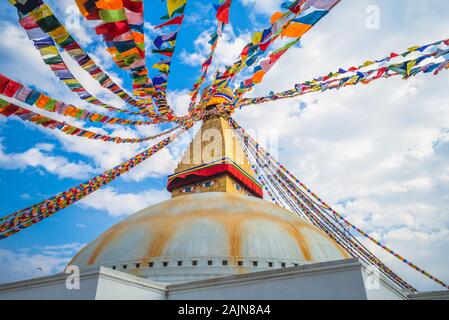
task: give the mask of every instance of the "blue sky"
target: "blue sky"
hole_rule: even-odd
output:
[[[243,126],[256,132],[271,131],[278,137],[280,159],[324,198],[335,204],[351,220],[412,260],[449,282],[449,243],[449,166],[449,111],[447,105],[448,74],[443,72],[440,77],[424,76],[404,82],[397,78],[363,87],[350,88],[334,93],[318,94],[294,100],[267,104],[236,113],[236,118]],[[449,9],[447,0],[428,0],[419,2],[404,0],[343,0],[339,6],[303,39],[301,48],[294,48],[267,76],[264,83],[256,88],[254,95],[263,95],[272,90],[288,89],[298,82],[371,59],[381,58],[393,51],[401,52],[414,45],[430,43],[448,37],[449,26],[445,14]],[[64,265],[82,245],[91,241],[107,228],[140,209],[170,197],[165,190],[166,176],[172,172],[189,138],[185,138],[143,164],[129,175],[121,178],[91,197],[20,233],[0,242],[0,282],[7,282],[61,271]],[[0,216],[39,202],[129,158],[150,144],[124,146],[69,137],[12,119],[0,118]],[[77,105],[86,106],[55,78],[36,52],[17,22],[15,9],[3,1],[0,5],[0,72],[52,96]],[[214,30],[214,12],[209,1],[190,0],[186,12],[186,23],[179,35],[169,83],[169,99],[178,114],[185,112],[188,102],[188,90],[199,75],[200,65],[208,50],[208,34]],[[232,27],[228,27],[220,45],[211,71],[234,61],[249,38],[251,31],[262,29],[281,1],[234,0],[231,12]],[[130,90],[130,82],[125,72],[115,67],[100,39],[83,19],[81,27],[70,31],[99,64],[122,81],[124,87]],[[423,289],[439,289],[430,282],[386,256],[381,256],[408,280]],[[147,35],[153,37],[152,25],[156,25],[164,12],[164,4],[157,1],[146,1]],[[136,130],[112,125],[105,130],[112,134],[127,136],[143,136],[162,130],[156,126]],[[95,94],[114,105],[121,106],[119,101],[105,92],[69,63],[73,70]],[[73,12],[73,0],[53,1],[48,1],[61,21],[65,21]],[[366,22],[370,6],[378,7],[380,15],[379,29],[367,29]],[[148,53],[148,65],[158,59]]]

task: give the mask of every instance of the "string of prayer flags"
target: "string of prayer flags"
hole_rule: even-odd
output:
[[[189,112],[194,110],[198,95],[203,84],[207,77],[209,67],[212,64],[214,55],[218,44],[219,38],[222,34],[222,32],[224,25],[229,23],[229,11],[231,4],[232,0],[227,0],[221,5],[215,5],[217,12],[216,17],[218,24],[217,28],[217,32],[211,34],[209,43],[211,47],[210,46],[210,51],[202,65],[201,75],[194,84],[190,92],[191,100],[189,107]]]
[[[214,32],[211,36],[209,43],[212,46],[209,53],[202,65],[201,75],[196,81],[193,86],[190,93],[191,99],[189,107],[189,112],[191,112],[195,107],[197,100],[201,87],[206,79],[207,78],[208,70],[213,61],[213,57],[218,44],[219,36],[218,38],[218,33]]]
[[[270,27],[253,34],[252,41],[245,47],[240,56],[240,59],[231,66],[228,66],[225,71],[218,76],[213,86],[215,87],[220,86],[220,87],[227,86],[243,68],[252,66],[261,58],[271,44],[281,37],[294,38],[288,47],[289,48],[298,42],[302,35],[303,35],[326,14],[340,2],[340,0],[298,0],[284,4],[285,12],[277,12],[273,14],[270,20]],[[255,84],[262,81],[265,72],[260,65],[255,67],[252,78],[243,81],[237,93],[241,95]],[[317,11],[323,11],[320,17],[312,12]],[[303,19],[296,21],[294,19]]]
[[[54,15],[50,7],[41,1],[36,1],[31,4],[27,1],[28,6],[26,14],[18,8],[20,18],[19,22],[26,32],[30,39],[40,51],[41,56],[47,56],[52,54],[53,56],[44,60],[45,63],[51,66],[51,68],[60,79],[59,74],[66,78],[72,78],[71,82],[75,83],[76,87],[79,87],[71,74],[66,65],[60,62],[62,58],[55,46],[55,43],[62,49],[67,52],[69,56],[77,62],[79,66],[83,69],[102,86],[117,96],[125,102],[133,106],[137,106],[138,102],[129,95],[112,80],[110,76],[101,69],[81,47]],[[85,88],[79,96],[84,100],[96,105],[104,107],[112,111],[125,112],[118,108],[110,107],[89,94]],[[150,115],[146,110],[141,110],[138,114],[147,113],[145,114]],[[52,24],[47,22],[52,20]],[[45,29],[44,31],[41,26]]]
[[[124,1],[124,8],[133,38],[143,61],[145,61],[145,47],[144,24],[144,15],[143,0],[135,1],[126,0],[128,1]],[[155,90],[148,76],[148,71],[146,67],[141,65],[132,71],[132,76],[134,80],[134,84],[135,94],[141,97],[145,97],[149,95],[154,95]],[[153,107],[150,109],[154,111]]]
[[[240,87],[235,91],[239,97],[251,89],[254,85],[262,82],[265,75],[284,54],[291,48],[298,43],[302,37],[306,33],[332,10],[341,0],[326,0],[322,1],[312,0],[307,0],[292,4],[288,9],[297,16],[290,20],[290,21],[285,28],[281,29],[280,36],[294,39],[281,48],[271,53],[268,58],[262,61],[253,69],[253,73],[251,77],[241,82]]]
[[[97,34],[102,35],[110,53],[118,67],[129,71],[133,83],[134,95],[148,101],[147,97],[154,95],[155,91],[149,77],[145,62],[145,40],[143,26],[144,21],[143,8],[143,2],[140,0],[101,0],[96,2],[87,0],[76,0],[80,12],[89,20],[95,20],[103,22],[95,28]]]
[[[111,111],[126,112],[126,110],[115,108],[104,103],[92,95],[75,77],[68,68],[56,47],[55,43],[51,37],[45,37],[45,34],[36,32],[37,30],[42,31],[39,27],[35,27],[31,23],[32,17],[30,16],[20,20],[20,24],[23,26],[34,45],[39,52],[43,60],[50,68],[53,73],[73,92],[79,96],[83,100],[90,103],[107,109]]]
[[[95,112],[91,112],[81,108],[73,106],[47,96],[44,94],[32,89],[1,74],[0,75],[0,93],[8,97],[13,98],[25,104],[32,105],[50,112],[60,113],[59,114],[77,119],[106,124],[114,124],[138,126],[165,123],[167,120],[160,118],[149,120],[133,120],[113,117],[101,114]]]
[[[71,125],[34,112],[30,110],[8,102],[0,98],[0,114],[6,117],[16,116],[23,121],[28,121],[40,126],[42,126],[49,129],[56,130],[68,135],[82,137],[94,140],[100,140],[106,142],[113,142],[119,144],[136,144],[152,140],[171,132],[178,128],[174,128],[157,135],[155,135],[143,138],[128,138],[114,137],[107,135],[97,133]],[[36,103],[41,104],[41,109],[55,109],[54,101],[50,100],[46,100],[41,98],[41,100]]]
[[[153,98],[160,114],[167,119],[172,119],[176,118],[175,114],[168,104],[166,96],[166,92],[168,84],[168,78],[170,73],[171,61],[175,51],[178,33],[181,27],[184,17],[184,13],[187,2],[186,0],[167,0],[167,7],[168,15],[160,18],[167,21],[153,28],[155,30],[160,30],[161,33],[154,39],[152,53],[163,56],[159,61],[152,66],[158,71],[156,75],[152,77],[152,80],[156,93]],[[165,31],[172,26],[176,26],[175,31]]]
[[[138,165],[149,158],[153,155],[167,146],[192,126],[191,124],[168,137],[142,152],[130,159],[111,169],[106,171],[87,181],[69,189],[37,204],[27,208],[18,211],[0,219],[0,239],[4,239],[13,235],[41,221],[46,218],[50,217],[61,210],[79,201],[106,185],[112,182],[122,175],[127,173]]]
[[[232,79],[248,64],[250,65],[256,61],[257,57],[261,55],[266,49],[274,40],[274,35],[273,30],[278,28],[273,24],[280,24],[282,25],[288,22],[286,18],[289,14],[289,12],[285,13],[286,14],[279,13],[281,17],[286,17],[282,19],[271,19],[271,26],[262,32],[254,32],[251,42],[246,45],[242,51],[240,55],[239,60],[235,62],[232,66],[227,66],[225,71],[217,76],[213,84],[213,88],[227,86]]]
[[[345,69],[341,68],[336,72],[332,72],[326,75],[296,85],[294,89],[290,89],[279,93],[272,93],[268,96],[262,97],[243,99],[238,103],[228,107],[230,112],[234,111],[236,106],[241,107],[254,104],[259,104],[298,96],[313,92],[320,92],[338,89],[348,86],[360,84],[368,84],[376,80],[383,78],[389,78],[395,76],[401,76],[405,79],[415,76],[421,73],[432,73],[437,76],[442,70],[449,69],[449,39],[422,46],[416,46],[408,50],[401,54],[391,54],[383,59],[372,61],[366,61],[358,67],[353,67]]]

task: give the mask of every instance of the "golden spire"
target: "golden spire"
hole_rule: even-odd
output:
[[[262,197],[262,187],[257,182],[254,177],[255,175],[248,160],[245,155],[242,147],[238,141],[226,118],[219,116],[211,116],[205,118],[200,129],[191,142],[189,147],[184,154],[173,175],[168,177],[168,190],[172,193],[172,197],[176,197],[194,193],[207,192],[228,192],[244,194],[253,196]],[[204,104],[206,108],[213,106],[223,98],[224,94],[220,93],[215,96],[209,97]]]

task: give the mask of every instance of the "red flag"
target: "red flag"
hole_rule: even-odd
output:
[[[275,64],[287,51],[287,49],[285,49],[278,52],[273,53],[269,55],[270,61],[271,64]]]
[[[0,114],[4,115],[4,116],[8,117],[16,113],[20,108],[17,106],[11,104],[1,107],[0,108]]]
[[[272,41],[271,39],[265,42],[266,43],[261,43],[260,42],[259,47],[262,51],[266,51],[269,45],[270,45]]]
[[[226,0],[224,4],[219,7],[218,7],[216,16],[217,20],[225,24],[228,24],[229,22],[229,11],[231,3],[231,0]]]
[[[8,97],[13,97],[14,95],[22,86],[21,84],[16,82],[12,80],[11,79],[3,90],[2,94]]]
[[[10,80],[10,79],[6,77],[1,74],[0,75],[0,92],[2,95],[4,91]]]
[[[399,55],[395,53],[391,53],[390,55],[390,59],[392,59],[399,56]]]
[[[383,76],[388,69],[389,68],[383,67],[379,69],[376,76],[375,75],[374,79],[378,79]]]
[[[102,34],[104,37],[106,41],[111,41],[116,37],[123,34],[123,33],[131,31],[130,30],[130,29],[127,21],[117,21],[119,22],[114,22],[102,24],[96,27],[96,33],[98,34]]]
[[[143,2],[136,1],[130,0],[122,0],[124,7],[133,12],[138,13],[142,13],[143,11]]]
[[[164,23],[154,27],[154,29],[158,29],[169,25],[180,25],[182,23],[184,16],[185,15],[180,15],[182,16],[177,16],[174,18]]]

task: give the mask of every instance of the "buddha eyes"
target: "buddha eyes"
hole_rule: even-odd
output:
[[[208,188],[214,185],[215,181],[211,180],[200,184],[196,184],[194,185],[188,186],[181,190],[184,193],[191,193],[198,187]]]
[[[214,181],[207,181],[206,183],[205,181],[202,185],[202,187],[207,188],[211,187],[214,183]]]
[[[234,184],[237,191],[241,191],[242,189],[242,187],[240,185],[236,184]]]

